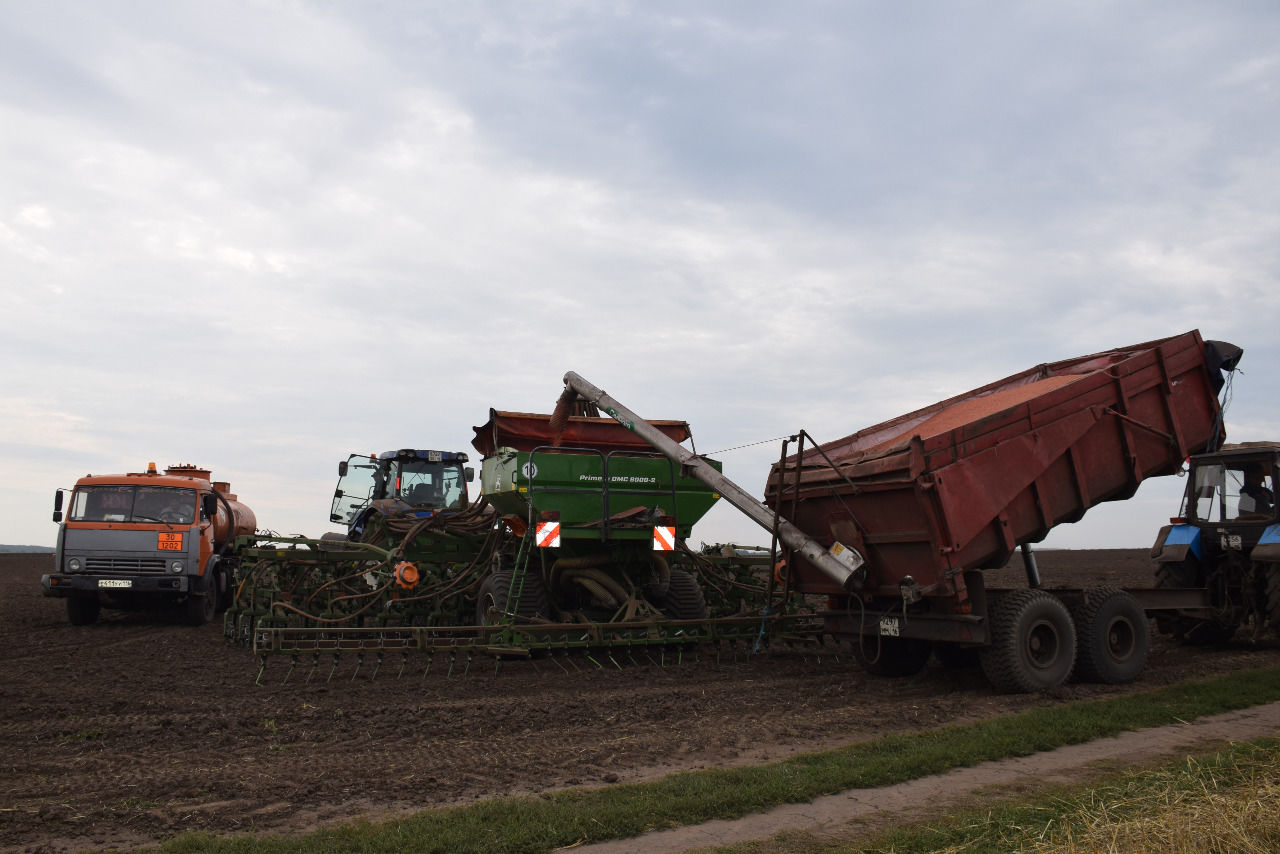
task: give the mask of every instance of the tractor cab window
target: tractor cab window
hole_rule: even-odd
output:
[[[330,521],[350,525],[365,506],[378,495],[379,487],[385,483],[385,474],[376,460],[368,456],[352,455],[347,460],[345,473],[339,480],[331,508]]]
[[[190,525],[194,522],[196,510],[195,489],[124,485],[95,485],[78,487],[73,497],[69,521],[165,523]]]
[[[1274,484],[1271,469],[1259,463],[1233,462],[1225,464],[1200,465],[1195,468],[1193,485],[1194,518],[1200,522],[1221,523],[1240,521],[1261,521],[1271,519],[1275,514]]]
[[[461,464],[454,462],[432,462],[424,460],[402,460],[394,463],[392,467],[394,477],[392,495],[414,506],[427,506],[448,509],[463,507],[464,490]]]

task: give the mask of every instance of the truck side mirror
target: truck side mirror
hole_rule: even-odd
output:
[[[201,507],[203,515],[208,518],[213,518],[217,512],[217,497],[212,493],[207,493],[202,496],[202,502]]]
[[[338,473],[340,478],[345,477],[348,472],[348,462],[344,460],[339,462],[338,467]]]
[[[469,483],[474,481],[475,477],[475,471],[473,467],[464,467],[464,477],[465,481]]]
[[[63,491],[60,489],[55,491],[54,509],[52,516],[52,521],[56,523],[61,523],[63,519],[62,506],[63,508]]]

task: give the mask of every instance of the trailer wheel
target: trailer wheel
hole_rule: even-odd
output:
[[[74,626],[80,626],[91,625],[98,620],[101,609],[100,599],[95,595],[88,597],[71,596],[66,599],[67,614],[70,624]]]
[[[659,604],[660,610],[669,618],[682,620],[705,619],[707,615],[707,608],[702,590],[695,577],[687,571],[678,569],[671,569],[668,590]]]
[[[1086,591],[1082,602],[1071,610],[1077,633],[1076,674],[1080,680],[1108,684],[1123,684],[1134,681],[1145,669],[1150,643],[1148,619],[1140,604],[1131,594],[1112,588],[1095,588]]]
[[[1076,635],[1070,613],[1061,601],[1043,590],[1026,589],[1013,591],[997,599],[990,612],[991,645],[982,652],[981,665],[988,679],[999,691],[1032,693],[1060,686],[1069,676],[1075,663]]]
[[[894,678],[916,675],[924,669],[933,651],[933,643],[922,639],[885,636],[869,636],[863,635],[855,639],[855,655],[863,668],[873,675]]]

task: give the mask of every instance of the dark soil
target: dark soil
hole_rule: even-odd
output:
[[[193,629],[153,618],[107,611],[96,626],[71,627],[62,601],[41,597],[38,576],[52,568],[51,556],[0,554],[0,851],[42,852],[139,846],[199,828],[216,833],[299,831],[358,816],[373,817],[501,795],[652,778],[676,770],[758,762],[902,731],[995,716],[1070,699],[1115,695],[1237,669],[1280,664],[1280,650],[1236,644],[1223,649],[1185,648],[1156,636],[1147,672],[1134,686],[1068,685],[1051,697],[995,694],[978,669],[946,669],[934,662],[918,676],[890,681],[866,675],[844,651],[777,651],[752,658],[703,651],[698,662],[663,668],[646,664],[602,671],[583,661],[566,673],[557,664],[476,660],[465,675],[438,658],[428,675],[415,660],[398,679],[399,657],[371,680],[371,664],[353,676],[354,661],[345,661],[330,681],[327,663],[308,683],[303,668],[284,681],[288,662],[274,661],[257,685],[258,667],[249,651],[224,645],[220,624]],[[1152,569],[1144,551],[1042,551],[1038,562],[1047,585],[1147,586]],[[991,582],[1021,583],[1020,568],[994,572]]]

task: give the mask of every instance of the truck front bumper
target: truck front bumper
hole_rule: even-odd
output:
[[[100,592],[116,593],[175,594],[188,593],[191,589],[191,579],[185,575],[129,575],[125,574],[97,575],[54,573],[41,575],[41,583],[44,596],[61,597]]]

